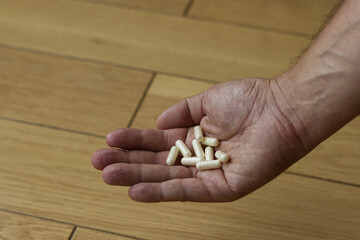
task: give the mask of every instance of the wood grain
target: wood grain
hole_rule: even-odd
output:
[[[249,26],[265,28],[271,30],[277,30],[295,33],[306,34],[310,35],[316,33],[322,24],[326,19],[326,17],[339,0],[304,0],[300,1],[296,0],[254,0],[250,1],[242,0],[196,0],[189,12],[189,16],[198,17],[206,19],[210,19],[229,22]]]
[[[73,240],[117,240],[129,240],[134,239],[134,238],[123,236],[116,235],[114,234],[97,231],[83,228],[79,227],[81,228],[77,228],[77,230],[72,239]]]
[[[44,240],[48,239],[57,240],[67,240],[71,233],[74,226],[63,224],[57,223],[17,214],[9,213],[4,211],[0,211],[0,239],[5,240],[5,239],[14,240]]]
[[[9,0],[0,0],[0,43],[15,46],[53,53],[114,63],[159,72],[185,76],[189,76],[217,81],[222,81],[251,76],[269,77],[277,75],[287,69],[290,61],[300,53],[307,43],[306,38],[268,32],[189,19],[173,16],[160,15],[138,11],[75,1],[58,1],[56,5],[46,0],[39,0],[16,2]]]
[[[0,116],[35,122],[73,130],[102,135],[119,126],[126,127],[136,108],[150,79],[151,74],[122,68],[55,57],[9,49],[0,48],[0,66],[7,71],[0,71]]]
[[[320,145],[303,159],[290,168],[288,171],[296,173],[320,177],[341,181],[349,183],[360,184],[360,176],[358,172],[360,168],[360,152],[357,147],[360,141],[360,118],[357,118]],[[199,93],[212,86],[212,84],[188,79],[163,75],[158,75],[155,79],[133,123],[133,127],[140,128],[155,128],[156,118],[165,110],[169,107],[182,99]]]
[[[174,14],[181,15],[185,9],[187,5],[189,0],[150,0],[152,1],[146,0],[91,0],[92,2],[100,4],[103,3],[108,3],[113,4],[116,6],[122,7],[123,6],[128,7],[132,7],[140,9],[152,10],[170,13]],[[88,0],[81,0],[84,1],[90,1]]]
[[[129,200],[127,194],[127,188],[106,186],[102,181],[100,173],[92,169],[89,159],[92,151],[104,145],[103,139],[34,126],[0,120],[0,204],[1,208],[19,211],[75,224],[97,228],[131,236],[150,239],[262,239],[289,239],[355,239],[359,237],[360,211],[359,201],[360,191],[355,187],[291,175],[284,174],[256,192],[238,201],[222,204],[176,203],[143,204]]]

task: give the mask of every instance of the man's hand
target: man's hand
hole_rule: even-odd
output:
[[[118,129],[108,134],[106,139],[109,146],[118,148],[101,149],[94,153],[92,161],[96,169],[103,170],[103,178],[106,183],[113,185],[130,186],[129,195],[134,200],[147,202],[168,201],[185,201],[218,202],[233,201],[255,190],[275,177],[304,155],[306,151],[299,132],[283,111],[274,93],[278,86],[276,80],[260,79],[244,79],[217,85],[202,93],[179,102],[164,112],[157,120],[157,125],[160,130],[150,129]],[[220,169],[204,171],[199,171],[194,167],[187,167],[179,165],[167,166],[165,162],[170,148],[174,145],[176,140],[181,138],[192,151],[191,141],[194,137],[193,129],[194,125],[201,125],[206,136],[215,137],[220,140],[220,145],[216,148],[229,154],[231,160]],[[179,156],[177,163],[181,162]]]

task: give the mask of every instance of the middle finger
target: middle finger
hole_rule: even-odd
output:
[[[155,164],[166,165],[166,159],[170,151],[155,152],[142,150],[133,150],[129,151],[112,148],[106,148],[98,150],[93,154],[92,158],[92,162],[93,166],[97,169],[102,170],[107,166],[111,164],[118,163],[128,163],[149,164]]]

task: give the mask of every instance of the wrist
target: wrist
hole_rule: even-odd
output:
[[[359,67],[360,57],[359,53],[360,45],[358,40],[360,35],[360,5],[358,1],[349,0],[344,3],[319,36],[293,68],[277,77],[274,81],[274,90],[279,93],[275,95],[278,99],[282,111],[289,113],[295,128],[304,139],[305,143],[313,147],[320,143],[347,123],[360,114],[360,69]]]
[[[309,58],[305,60],[307,66],[303,66],[301,62],[288,71],[274,79],[272,88],[282,111],[289,116],[295,130],[302,139],[305,147],[309,151],[354,118],[360,113],[360,75],[354,74],[353,70],[344,68],[337,60],[324,55],[312,62]]]

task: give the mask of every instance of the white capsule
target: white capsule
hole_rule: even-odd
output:
[[[167,165],[174,165],[174,164],[179,152],[179,148],[175,146],[171,147],[171,148],[169,152],[169,154],[166,161]]]
[[[197,141],[202,142],[204,138],[202,128],[199,126],[195,126],[194,128],[194,132],[195,138]]]
[[[190,150],[186,147],[185,143],[181,140],[177,140],[175,144],[179,149],[181,153],[184,157],[190,157],[191,155],[191,154]]]
[[[205,145],[215,147],[219,145],[219,140],[216,138],[208,137],[204,137],[204,141],[203,139],[202,144]]]
[[[196,156],[199,157],[204,157],[205,154],[203,149],[200,143],[201,142],[198,142],[195,138],[192,142],[192,145]]]
[[[216,151],[215,153],[215,157],[222,162],[225,163],[229,161],[229,155],[221,151]]]
[[[209,161],[214,160],[214,149],[211,147],[209,146],[205,148],[205,157],[206,161]]]
[[[221,162],[218,160],[213,160],[211,161],[203,161],[199,162],[196,164],[196,168],[199,170],[203,170],[214,169],[221,168]]]
[[[205,159],[202,157],[185,157],[181,159],[181,164],[187,166],[194,166],[199,162],[203,161]]]

